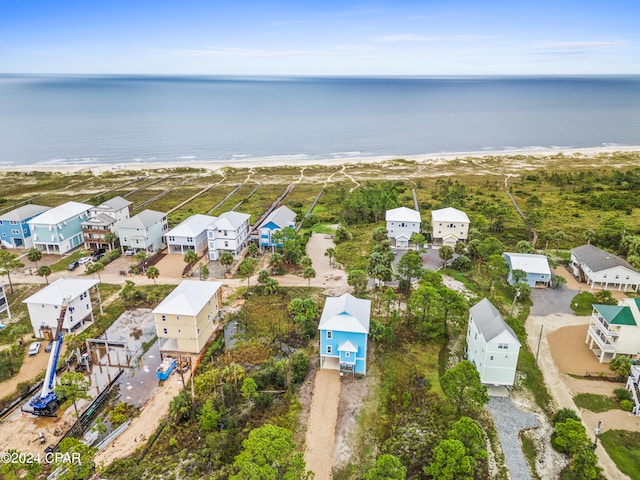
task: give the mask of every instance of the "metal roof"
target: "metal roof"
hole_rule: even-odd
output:
[[[165,237],[171,236],[180,237],[196,237],[205,231],[213,224],[217,217],[200,214],[196,214],[187,218],[171,230],[164,234]]]
[[[630,306],[594,304],[593,308],[600,313],[605,320],[610,324],[619,325],[630,325],[635,326],[637,323],[634,318]]]
[[[469,223],[470,221],[466,213],[462,211],[452,207],[449,207],[441,209],[432,211],[431,213],[433,222],[463,222]]]
[[[572,253],[575,257],[578,263],[583,263],[589,267],[594,272],[605,270],[618,266],[622,266],[634,272],[637,272],[630,264],[623,259],[611,253],[596,247],[590,244],[588,244],[572,249]]]
[[[20,222],[38,215],[52,208],[44,206],[32,204],[28,204],[23,206],[22,206],[1,215],[0,216],[0,220],[7,221],[16,221]]]
[[[221,287],[222,283],[216,282],[193,280],[183,280],[153,311],[154,314],[168,314],[196,316],[202,309],[216,294]]]
[[[386,211],[386,221],[397,221],[416,222],[421,223],[421,216],[419,211],[405,207],[400,207]]]
[[[272,222],[280,228],[284,228],[295,221],[296,213],[284,205],[279,207],[270,213],[261,224],[260,227]]]
[[[511,270],[521,270],[527,273],[544,274],[551,275],[551,273],[547,257],[545,255],[537,254],[530,254],[505,252],[503,255],[507,261],[511,266]]]
[[[219,230],[230,230],[235,231],[240,227],[250,218],[249,214],[238,212],[232,211],[228,211],[230,212],[225,212],[220,215],[214,224],[213,227]]]
[[[74,299],[100,282],[97,280],[89,279],[67,278],[63,277],[45,287],[23,301],[23,303],[32,304],[60,305],[64,298],[69,298]]]
[[[318,329],[357,333],[369,333],[371,301],[357,298],[347,293],[339,297],[327,297],[324,306]]]
[[[117,196],[102,203],[92,208],[95,210],[99,210],[118,211],[132,204],[132,202],[127,200],[119,196]]]
[[[80,214],[88,212],[93,207],[90,205],[72,201],[70,201],[46,211],[45,212],[30,220],[28,223],[32,225],[51,225],[60,223]]]
[[[125,228],[147,228],[161,220],[166,217],[165,213],[155,211],[151,210],[145,210],[128,219],[121,221],[118,228],[120,229]]]
[[[487,343],[505,331],[509,333],[520,346],[517,336],[510,326],[506,323],[497,309],[487,298],[483,298],[480,302],[470,308],[470,314],[478,329],[482,334]]]

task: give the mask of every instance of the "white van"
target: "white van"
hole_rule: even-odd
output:
[[[29,348],[29,355],[35,355],[39,353],[40,347],[40,342],[35,342],[31,344]]]

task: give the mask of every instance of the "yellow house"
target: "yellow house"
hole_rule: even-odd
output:
[[[194,354],[199,354],[219,325],[219,315],[222,304],[222,284],[218,282],[183,280],[153,311],[161,352],[174,352]]]

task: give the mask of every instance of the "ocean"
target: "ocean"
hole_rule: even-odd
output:
[[[240,163],[247,159],[268,159],[281,163],[289,159],[316,161],[339,158],[389,156],[400,157],[439,153],[547,148],[580,148],[640,145],[640,76],[502,77],[404,77],[350,78],[158,76],[110,76],[0,75],[0,166],[92,164],[123,164],[170,161],[178,166],[191,165],[199,161]]]

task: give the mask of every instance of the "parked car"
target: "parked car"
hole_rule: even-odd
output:
[[[40,347],[40,342],[35,342],[31,344],[29,348],[29,355],[35,355],[39,353]]]
[[[92,258],[88,256],[87,256],[79,259],[78,262],[81,265],[87,263],[92,260]]]
[[[124,254],[127,256],[131,256],[135,254],[135,251],[133,249],[129,249],[124,252]]]
[[[45,347],[45,352],[50,353],[53,347],[53,343],[51,340]]]
[[[72,271],[76,269],[79,265],[79,263],[78,261],[74,261],[70,263],[69,264],[67,268],[68,271]]]
[[[93,256],[91,258],[93,262],[96,262],[100,260],[104,255],[103,253],[98,253],[100,254],[93,254]]]

